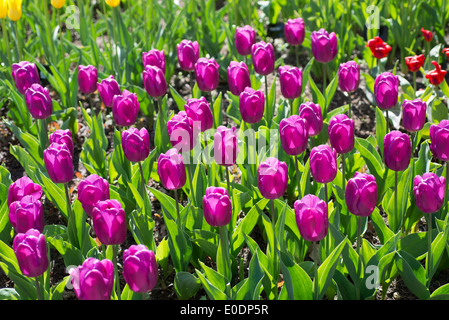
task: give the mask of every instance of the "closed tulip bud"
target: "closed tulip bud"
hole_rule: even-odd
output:
[[[411,132],[415,132],[421,130],[424,126],[426,118],[426,114],[427,106],[426,102],[420,99],[415,99],[413,100],[404,100],[402,107],[403,115],[402,123],[405,130]]]
[[[268,157],[265,161],[261,163],[258,169],[258,186],[259,190],[264,198],[269,199],[276,199],[282,197],[287,189],[288,185],[288,169],[286,163],[277,159],[273,157]]]
[[[60,129],[57,129],[51,134],[49,138],[49,142],[50,144],[54,143],[61,144],[65,144],[69,150],[72,155],[73,155],[74,151],[74,146],[72,137],[71,132],[69,129],[64,130]]]
[[[341,91],[348,92],[353,92],[358,89],[360,81],[360,66],[354,61],[350,61],[339,65],[338,76],[339,86]]]
[[[24,233],[18,233],[13,241],[13,249],[17,259],[20,270],[26,277],[36,277],[42,275],[48,268],[49,262],[48,258],[47,245],[45,236],[35,229],[30,229]]]
[[[42,233],[45,224],[43,208],[41,201],[35,199],[30,195],[24,196],[21,200],[13,202],[9,207],[9,220],[11,224],[17,233],[24,233],[31,229],[35,229]]]
[[[430,139],[431,141],[430,148],[434,156],[438,159],[442,161],[449,161],[449,120],[442,120],[436,125],[431,125],[430,130]]]
[[[199,58],[199,45],[197,41],[193,42],[189,40],[182,40],[177,46],[177,51],[178,61],[181,69],[185,71],[189,71],[190,72],[194,70],[195,64]]]
[[[271,43],[265,43],[263,40],[254,44],[251,49],[251,54],[252,60],[254,67],[254,69],[257,74],[265,76],[272,73],[275,67],[275,54],[273,46]]]
[[[232,217],[232,206],[228,192],[225,188],[219,187],[209,187],[206,189],[206,193],[203,197],[203,211],[204,217],[207,223],[211,226],[215,227],[219,227],[226,226],[230,221]]]
[[[107,78],[102,80],[97,86],[98,92],[100,96],[101,99],[106,107],[112,107],[113,103],[113,99],[115,95],[121,95],[121,90],[119,85],[112,75]]]
[[[251,27],[247,25],[242,27],[237,27],[235,32],[234,41],[235,47],[238,53],[243,56],[246,56],[251,54],[251,48],[252,46],[255,42],[255,30]]]
[[[430,62],[435,66],[435,69],[428,72],[425,76],[428,79],[429,83],[435,86],[437,86],[441,84],[444,80],[447,72],[446,70],[442,70],[440,65],[435,61]]]
[[[299,155],[303,153],[307,147],[308,141],[308,124],[306,120],[297,115],[291,115],[290,117],[282,119],[279,126],[280,136],[281,143],[284,150],[288,155]]]
[[[328,220],[328,208],[326,202],[320,199],[316,196],[312,194],[308,194],[300,200],[296,200],[294,204],[295,216],[296,222],[301,236],[307,241],[315,242],[324,239],[328,232],[329,223]]]
[[[309,126],[309,137],[313,137],[317,135],[321,132],[323,125],[323,120],[321,108],[318,104],[308,101],[309,102],[302,103],[299,108],[299,116],[305,119]]]
[[[132,245],[123,252],[123,276],[130,289],[134,292],[140,293],[144,293],[152,290],[157,283],[158,277],[158,268],[156,258],[154,252],[150,250],[144,245]]]
[[[357,172],[356,172],[353,178],[349,179],[346,186],[345,193],[345,201],[349,212],[357,216],[366,217],[372,214],[376,206],[378,195],[377,183],[373,175]]]
[[[30,88],[26,91],[25,95],[25,99],[27,107],[29,111],[33,118],[38,119],[44,119],[48,118],[52,114],[53,108],[53,103],[50,96],[48,88],[43,87],[39,84],[35,83],[37,84],[32,84]]]
[[[120,0],[105,0],[106,4],[111,7],[115,7],[119,6],[120,2]]]
[[[295,19],[288,19],[284,26],[284,33],[286,40],[290,45],[295,46],[299,46],[303,43],[305,36],[305,24],[303,19],[301,18],[297,18]]]
[[[176,190],[181,188],[185,185],[186,181],[186,171],[182,155],[178,151],[177,149],[173,148],[164,153],[161,153],[158,159],[157,172],[161,182],[164,187],[169,190]]]
[[[9,0],[9,6],[8,17],[13,21],[17,21],[21,18],[22,14],[22,0]]]
[[[67,146],[63,144],[52,143],[48,148],[44,150],[43,155],[44,163],[48,174],[51,180],[55,183],[67,183],[73,179],[74,172],[72,156]]]
[[[28,88],[30,88],[32,84],[39,84],[40,80],[38,70],[35,64],[27,61],[23,61],[21,62],[12,64],[12,76],[16,87],[20,93],[24,95]]]
[[[430,173],[425,173],[421,176],[417,175],[414,179],[414,186],[413,191],[414,195],[414,199],[417,206],[422,212],[430,214],[439,211],[442,207],[444,202],[445,192],[445,187],[446,181],[444,177],[439,177],[434,173],[428,172]]]
[[[92,212],[95,205],[100,201],[104,201],[110,198],[109,184],[107,180],[95,174],[91,174],[86,178],[79,183],[78,188],[78,199],[81,203],[84,210],[88,216],[92,216]]]
[[[148,64],[143,72],[143,77],[144,87],[149,96],[155,98],[160,97],[166,94],[167,90],[167,84],[164,72],[163,70],[157,67]]]
[[[97,90],[98,76],[97,68],[91,65],[87,66],[78,65],[78,84],[81,92],[85,94],[89,94],[93,93]]]
[[[391,50],[391,46],[384,42],[380,37],[377,36],[372,39],[368,41],[366,47],[369,47],[371,51],[374,58],[379,59],[385,58],[389,53]]]
[[[214,157],[217,164],[225,166],[231,166],[235,164],[239,150],[238,145],[238,139],[236,129],[235,127],[229,128],[223,126],[219,126],[214,136]]]
[[[38,184],[35,183],[28,177],[25,176],[19,179],[18,179],[9,186],[8,193],[7,203],[8,207],[15,201],[20,201],[23,197],[27,196],[31,196],[35,200],[40,200],[42,196],[43,192],[42,187]]]
[[[227,69],[228,84],[230,89],[231,93],[238,96],[243,92],[246,87],[251,87],[251,83],[250,79],[249,72],[247,65],[243,62],[230,61],[231,62]]]
[[[376,77],[374,87],[374,94],[376,102],[379,108],[386,110],[393,108],[398,103],[399,78],[391,73],[385,72]]]
[[[447,57],[449,60],[449,48],[445,48],[442,50],[442,54],[443,52]]]
[[[8,0],[0,0],[0,19],[3,19],[7,16],[8,12]]]
[[[213,127],[213,117],[210,105],[209,104],[204,96],[198,99],[194,98],[188,99],[185,105],[185,111],[187,116],[193,120],[193,124],[197,126],[196,129],[199,131],[203,132]]]
[[[201,91],[205,92],[209,92],[214,90],[218,87],[219,81],[219,66],[217,62],[213,58],[209,59],[205,58],[199,58],[195,65],[195,78],[198,86]]]
[[[429,30],[427,30],[422,27],[421,30],[421,32],[423,37],[426,42],[430,42],[432,40],[433,36],[432,32]]]
[[[386,167],[394,171],[402,171],[406,169],[409,165],[411,157],[411,144],[410,137],[406,134],[396,130],[392,131],[385,135],[384,140],[384,159]]]
[[[316,182],[321,183],[328,183],[334,180],[336,176],[337,172],[337,159],[336,150],[332,148],[327,145],[320,145],[311,149],[310,156],[310,168],[312,175]]]
[[[198,132],[194,126],[193,120],[189,117],[187,115],[185,111],[180,111],[170,119],[167,123],[167,129],[170,141],[173,147],[182,152],[191,150],[195,147],[197,140],[196,136]]]
[[[109,300],[112,293],[114,281],[114,265],[109,259],[100,260],[90,257],[83,261],[83,265],[71,269],[69,271],[74,291],[79,300]]]
[[[165,75],[166,70],[165,55],[164,50],[160,51],[156,49],[152,49],[151,51],[145,52],[142,53],[142,60],[144,68],[149,65],[157,67],[162,70],[162,71]]]
[[[325,63],[332,61],[335,57],[337,53],[337,38],[334,32],[329,34],[325,29],[320,29],[320,30],[312,32],[311,37],[311,43],[312,53],[315,58],[318,62]]]
[[[121,95],[115,95],[113,99],[112,111],[114,120],[118,126],[131,126],[136,122],[140,107],[140,105],[137,99],[137,94],[132,93],[125,89]]]
[[[279,78],[280,82],[281,92],[284,98],[289,99],[295,99],[301,96],[302,90],[302,70],[296,67],[285,66],[281,66],[279,69]]]
[[[344,154],[350,152],[354,147],[355,140],[354,133],[354,121],[344,114],[340,114],[331,118],[329,123],[328,132],[331,146],[335,149],[338,154]]]
[[[417,55],[413,56],[405,57],[405,62],[407,67],[410,72],[416,72],[420,70],[420,68],[424,65],[425,59],[425,57],[422,53],[421,55]]]
[[[240,113],[244,122],[249,123],[258,123],[262,118],[264,113],[265,105],[265,99],[264,95],[262,91],[256,91],[250,87],[246,87],[239,97],[239,105]]]
[[[150,150],[150,140],[148,131],[144,128],[139,129],[132,127],[122,132],[122,145],[124,153],[127,159],[132,162],[137,162],[144,161],[148,157]]]
[[[62,8],[65,4],[65,0],[51,0],[51,4],[54,8],[58,9]]]
[[[109,199],[97,202],[93,208],[92,213],[92,219],[96,235],[102,244],[109,245],[116,245],[121,244],[125,241],[127,229],[127,224],[125,212],[120,202],[114,199]]]

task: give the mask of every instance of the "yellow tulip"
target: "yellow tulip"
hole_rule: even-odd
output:
[[[63,7],[65,3],[65,0],[51,0],[51,4],[54,8],[59,9]]]
[[[22,7],[21,9],[22,4],[22,0],[9,0],[9,8],[8,17],[13,21],[17,21],[21,18],[22,14]]]
[[[120,0],[105,0],[106,4],[111,7],[116,7],[120,4]]]
[[[0,19],[2,19],[6,17],[8,13],[8,0],[0,0]]]

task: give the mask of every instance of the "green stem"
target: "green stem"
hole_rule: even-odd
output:
[[[145,197],[147,196],[146,189],[146,185],[142,166],[141,161],[138,162],[140,174],[141,175],[142,191],[142,196]]]
[[[115,276],[116,292],[118,301],[119,300],[121,300],[121,291],[119,278],[118,267],[117,255],[118,255],[117,245],[112,245],[113,253],[113,260]]]
[[[266,105],[265,110],[265,114],[268,110],[268,80],[266,75],[265,77],[265,101]],[[267,120],[269,120],[268,118]]]
[[[348,94],[349,98],[349,102],[348,113],[348,117],[351,118],[352,110],[352,102],[351,95],[350,93]]]
[[[298,164],[299,160],[297,156],[293,156],[295,164],[296,174],[297,180],[298,194],[298,198],[302,198],[301,193],[300,177],[299,166]]]
[[[43,300],[42,294],[40,286],[40,283],[37,276],[35,278],[35,284],[37,292],[37,296],[38,300]]]
[[[294,46],[295,48],[295,53],[296,63],[296,67],[300,68],[299,67],[300,65],[299,62],[299,52],[298,50],[299,46]]]
[[[427,231],[428,238],[427,242],[428,242],[427,262],[427,284],[429,287],[431,279],[432,257],[431,251],[432,239],[432,222],[431,215],[429,214],[425,214],[427,225],[428,230]]]
[[[344,195],[345,187],[345,158],[344,154],[341,154],[342,171],[342,189]]]
[[[13,23],[15,24],[14,25],[16,37],[17,46],[18,54],[19,61],[22,61],[22,55],[21,42],[19,38],[18,23],[18,21],[17,21]]]
[[[313,300],[318,300],[318,293],[319,295],[318,288],[318,250],[317,248],[316,252],[314,259],[314,295]],[[317,240],[316,244],[318,249],[319,247],[319,242]]]
[[[220,237],[222,256],[224,269],[224,273],[223,275],[228,281],[228,272],[230,275],[230,271],[229,262],[227,257],[227,253],[228,247],[227,243],[226,230],[227,232],[226,226],[220,226],[219,229],[220,233]]]
[[[176,207],[177,219],[178,228],[181,229],[181,220],[179,206],[179,202],[177,189],[174,190],[174,191]]]
[[[387,132],[391,131],[389,129],[389,121],[390,123],[389,118],[389,112],[390,111],[386,110],[386,122]]]
[[[416,98],[416,72],[413,72],[413,82],[414,94]]]
[[[323,63],[323,95],[325,102],[325,112],[327,109],[327,105],[326,90],[327,86],[326,81],[326,65],[327,64]]]
[[[115,47],[115,51],[116,71],[119,83],[121,81],[121,77],[120,72],[121,74],[119,58],[118,53],[118,45],[116,27],[118,26],[117,24],[117,20],[116,16],[117,12],[117,8],[113,8],[112,12],[113,22],[113,35]]]
[[[46,27],[47,45],[49,46],[50,58],[51,59],[54,64],[55,62],[54,51],[53,40],[52,42],[51,32],[52,28],[51,27],[51,20],[49,14],[48,6],[48,2],[47,0],[43,0],[44,10],[45,18],[47,26]]]
[[[380,59],[377,59],[377,69],[378,73],[377,71],[377,75],[378,77],[381,73],[381,64]]]
[[[196,206],[196,199],[194,194],[193,185],[193,179],[191,167],[192,165],[193,164],[189,163],[187,164],[186,164],[188,172],[189,178],[190,197],[190,199],[195,206]]]
[[[398,171],[395,171],[395,188],[394,197],[395,213],[396,217],[398,218],[399,213],[398,210],[398,202],[397,198],[398,186]]]
[[[4,43],[6,53],[7,52],[8,65],[9,67],[12,63],[12,60],[10,47],[9,42],[9,36],[6,27],[6,19],[1,19],[2,21],[2,32]]]
[[[357,234],[356,253],[357,251],[358,267],[357,271],[358,275],[358,280],[356,284],[356,292],[357,300],[360,300],[360,283],[361,259],[360,255],[361,235],[361,223],[362,221],[360,216],[358,216],[357,219],[358,219]]]
[[[63,60],[64,70],[63,74],[65,79],[65,83],[66,87],[69,88],[69,74],[66,61],[64,48],[63,41],[62,24],[60,18],[60,11],[56,10],[57,17],[57,21],[59,28],[59,44],[61,57],[59,57]],[[66,91],[66,103],[67,107],[70,107],[70,90],[68,89]]]

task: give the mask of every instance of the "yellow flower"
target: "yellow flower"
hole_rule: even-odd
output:
[[[63,7],[65,3],[65,0],[51,0],[51,4],[54,8],[59,9]]]
[[[120,4],[120,0],[105,0],[106,4],[110,6],[111,7],[116,7]]]
[[[8,17],[13,21],[17,21],[21,18],[22,14],[22,7],[21,9],[22,4],[22,0],[9,0],[9,8]]]
[[[6,0],[0,0],[0,19],[2,19],[6,17],[8,13],[8,1]]]

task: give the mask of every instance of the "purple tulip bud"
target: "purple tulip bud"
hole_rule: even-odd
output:
[[[366,217],[370,215],[374,210],[376,206],[378,196],[377,194],[378,190],[376,181],[373,175],[357,172],[356,172],[353,178],[349,179],[346,186],[345,193],[345,199],[348,211],[357,216]]]
[[[228,83],[231,93],[238,96],[243,92],[246,87],[251,87],[251,83],[250,79],[249,72],[247,65],[243,62],[230,61],[231,62],[227,69]]]
[[[8,193],[7,203],[8,207],[15,201],[20,201],[23,197],[28,196],[32,196],[34,200],[40,200],[42,196],[43,192],[42,187],[38,184],[35,183],[28,177],[25,176],[19,179],[18,179],[9,186]]]
[[[411,157],[411,142],[410,137],[406,134],[396,130],[390,132],[385,135],[384,140],[384,157],[385,165],[390,169],[394,171],[402,171],[406,169],[409,165]]]
[[[245,56],[250,55],[251,53],[251,49],[252,45],[255,43],[255,30],[251,27],[247,25],[242,27],[237,27],[236,30],[234,39],[234,43],[237,51],[240,55]]]
[[[109,300],[112,293],[114,281],[114,264],[108,259],[100,260],[90,257],[83,261],[83,265],[70,269],[70,274],[74,291],[75,291],[76,295],[79,300]]]
[[[317,135],[321,132],[323,125],[323,120],[321,108],[318,104],[308,101],[309,102],[302,103],[299,108],[299,116],[305,119],[309,126],[309,137],[313,137]]]
[[[344,154],[350,152],[354,147],[354,139],[355,141],[354,132],[354,121],[345,114],[340,114],[331,118],[328,129],[329,137],[331,146],[335,149],[338,154]]]
[[[287,188],[288,184],[288,169],[286,163],[277,159],[273,157],[268,157],[265,161],[261,163],[258,169],[258,187],[263,197],[267,199],[275,199],[279,198],[283,196]]]
[[[328,232],[328,228],[329,224],[328,219],[328,208],[326,203],[313,194],[308,194],[301,199],[295,201],[294,206],[296,222],[301,235],[305,240],[314,242],[319,241],[325,238]]]
[[[297,115],[291,115],[290,117],[282,119],[279,126],[280,136],[281,143],[284,150],[288,155],[299,155],[303,153],[307,147],[308,141],[308,124],[306,120]]]
[[[264,95],[262,91],[256,91],[250,87],[246,87],[239,97],[239,103],[240,113],[244,122],[249,123],[258,123],[262,118],[264,113],[265,105],[265,99]]]
[[[431,141],[430,148],[434,156],[438,159],[442,161],[449,161],[449,120],[442,120],[436,125],[431,125],[430,130],[430,139]]]
[[[388,72],[385,72],[376,77],[374,87],[374,94],[376,102],[379,108],[387,110],[392,108],[397,105],[398,98],[399,78]]]
[[[144,161],[148,157],[150,150],[150,140],[148,131],[144,128],[139,129],[132,127],[122,132],[122,145],[124,153],[127,159],[132,162],[137,162]]]
[[[21,200],[13,202],[9,207],[9,220],[11,224],[17,233],[24,233],[31,229],[35,229],[42,233],[45,224],[44,215],[42,204],[40,200],[36,200],[30,195],[24,196]]]
[[[279,69],[279,76],[281,91],[282,95],[287,99],[295,99],[301,96],[302,90],[302,71],[296,67],[285,66],[281,66]]]
[[[353,92],[358,89],[360,81],[360,66],[354,61],[350,61],[339,65],[338,76],[339,86],[341,91],[348,92]]]
[[[127,224],[125,212],[120,202],[114,199],[108,199],[106,200],[97,202],[93,208],[92,213],[92,219],[96,235],[102,244],[109,245],[116,245],[121,244],[126,240]]]
[[[97,89],[98,79],[98,75],[97,68],[91,65],[87,66],[78,65],[78,84],[81,92],[85,94],[89,94],[94,93]]]
[[[417,132],[423,128],[426,120],[426,114],[427,106],[426,102],[420,99],[416,99],[412,100],[404,100],[402,107],[403,115],[402,123],[405,130],[412,132]]]
[[[32,84],[39,84],[40,80],[38,70],[35,64],[25,61],[20,62],[12,64],[12,76],[16,87],[23,96],[29,87],[30,88]]]
[[[154,98],[160,97],[166,94],[167,90],[167,84],[164,72],[163,70],[155,66],[147,65],[143,73],[143,79],[145,90],[147,91],[148,95]]]
[[[434,213],[440,210],[443,205],[444,201],[445,191],[445,187],[446,181],[444,177],[439,177],[434,173],[424,173],[422,177],[418,175],[414,178],[414,187],[413,189],[415,202],[417,206],[422,212],[427,213]]]
[[[47,247],[45,236],[35,229],[30,229],[24,233],[18,233],[14,239],[13,244],[13,249],[17,259],[20,270],[26,277],[36,277],[41,275],[47,270],[49,265]]]
[[[284,26],[284,33],[287,43],[288,43],[293,46],[299,46],[303,43],[305,36],[305,24],[303,19],[301,18],[297,18],[295,19],[288,19]]]
[[[172,146],[182,152],[191,150],[195,147],[197,140],[197,131],[195,127],[192,118],[188,117],[185,111],[180,111],[170,119],[167,123],[167,129]]]
[[[219,227],[226,226],[230,222],[232,215],[232,206],[228,192],[225,188],[212,186],[206,189],[206,193],[203,197],[203,211],[204,217],[207,223],[211,226],[215,227]]]
[[[102,101],[106,107],[112,107],[113,103],[113,99],[115,95],[121,95],[121,90],[119,85],[112,75],[107,78],[102,80],[100,84],[97,85],[97,88]]]
[[[43,87],[39,84],[35,83],[28,88],[25,93],[25,99],[27,107],[29,111],[33,118],[38,119],[45,119],[51,116],[53,109],[53,105],[52,100],[50,96],[48,88]]]
[[[213,58],[209,59],[205,58],[199,58],[195,65],[195,77],[198,86],[201,91],[205,92],[209,92],[214,90],[218,87],[219,81],[219,66],[217,62]]]
[[[265,43],[264,40],[256,43],[252,46],[251,53],[254,69],[257,74],[265,76],[272,73],[275,67],[275,54],[273,46],[271,43]]]
[[[213,127],[213,117],[210,105],[209,104],[204,96],[198,99],[194,98],[188,99],[185,105],[185,111],[187,116],[193,120],[193,123],[197,130],[203,132]]]
[[[329,34],[325,29],[321,29],[318,31],[313,31],[311,35],[311,46],[313,55],[316,61],[323,63],[327,63],[331,61],[335,58],[338,49],[337,46],[337,38],[334,32]]]
[[[166,70],[165,59],[165,55],[164,50],[160,51],[156,49],[152,49],[151,51],[145,52],[142,53],[142,60],[144,68],[144,69],[148,66],[154,66],[162,70],[163,74],[165,75]]]
[[[61,144],[65,144],[68,148],[72,155],[73,155],[74,150],[74,146],[72,137],[71,132],[69,129],[64,130],[60,129],[59,129],[57,130],[56,130],[51,134],[49,138],[49,142],[50,144],[54,143]]]
[[[238,139],[236,129],[235,127],[229,128],[223,126],[219,126],[214,136],[214,158],[217,164],[225,166],[231,166],[235,164],[239,150],[238,145]]]
[[[67,183],[73,179],[74,172],[72,156],[67,146],[63,144],[52,143],[48,148],[44,150],[43,154],[44,162],[48,174],[51,180],[55,183]]]
[[[129,92],[128,90],[124,89],[122,94],[114,96],[113,100],[112,111],[114,120],[117,125],[122,126],[130,126],[135,124],[140,109],[140,105],[137,99],[137,94]]]
[[[177,51],[178,61],[180,66],[182,70],[190,72],[194,70],[195,64],[199,58],[199,46],[197,41],[193,42],[189,40],[182,40],[177,46]]]
[[[321,183],[328,183],[334,180],[336,176],[337,172],[337,159],[336,150],[332,148],[327,145],[320,145],[311,149],[310,156],[310,168],[312,175],[316,182]]]
[[[95,205],[100,201],[104,201],[110,198],[109,184],[107,180],[95,174],[91,174],[86,178],[79,183],[78,188],[78,199],[81,203],[83,208],[87,215],[92,216],[92,211]]]
[[[152,290],[157,283],[158,277],[158,268],[156,258],[154,252],[150,250],[144,245],[132,245],[123,252],[123,276],[130,289],[134,292],[140,293],[144,293]]]
[[[161,182],[164,187],[169,190],[174,190],[182,188],[186,182],[186,170],[184,164],[183,158],[176,148],[172,148],[165,153],[161,153],[158,159],[157,172]]]

